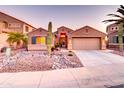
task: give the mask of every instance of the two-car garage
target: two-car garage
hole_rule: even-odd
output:
[[[68,49],[79,50],[97,50],[106,49],[106,42],[105,40],[106,34],[93,28],[89,26],[84,26],[86,27],[83,27],[79,29],[78,29],[70,34],[69,37],[68,41],[69,41],[68,45]]]
[[[72,48],[76,50],[99,50],[100,48],[100,38],[72,38]]]

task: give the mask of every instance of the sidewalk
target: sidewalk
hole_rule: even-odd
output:
[[[66,69],[59,70],[36,72],[29,72],[11,73],[0,73],[0,87],[8,88],[16,88],[20,87],[25,88],[25,87],[36,88],[44,87],[53,88],[66,88],[64,87],[68,88],[73,87],[71,88],[90,87],[102,87],[114,85],[124,84],[124,64],[118,63],[120,64],[103,65],[91,67],[84,67],[80,68]]]

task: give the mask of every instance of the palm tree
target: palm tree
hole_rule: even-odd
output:
[[[25,47],[26,46],[28,42],[28,40],[27,36],[21,33],[15,32],[10,32],[9,34],[8,32],[8,37],[7,41],[10,45],[14,45],[12,44],[16,43],[16,49],[17,49],[19,45],[20,47],[21,41]]]
[[[120,5],[120,9],[119,7],[116,12],[120,14],[121,15],[115,14],[108,14],[108,16],[115,17],[114,19],[110,19],[102,21],[105,23],[112,22],[113,22],[117,24],[119,29],[118,32],[118,36],[119,46],[119,50],[122,51],[123,51],[123,38],[124,24],[124,6],[122,5]]]

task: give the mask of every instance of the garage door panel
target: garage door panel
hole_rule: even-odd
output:
[[[72,41],[73,49],[80,50],[96,50],[100,49],[100,38],[73,38]]]

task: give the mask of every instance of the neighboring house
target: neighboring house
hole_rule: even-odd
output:
[[[16,18],[1,12],[0,13],[0,46],[3,46],[1,47],[5,46],[9,46],[7,42],[6,41],[8,37],[7,34],[9,32],[17,32],[26,34],[36,28],[34,27],[29,24],[27,24],[27,23]]]
[[[42,28],[38,28],[38,29],[32,31],[28,33],[28,50],[47,50],[47,44],[46,46],[47,39],[48,31]]]
[[[56,41],[54,42],[59,42],[62,48],[63,47],[64,47],[68,49],[81,50],[95,50],[106,49],[106,42],[105,37],[106,39],[106,34],[89,26],[85,26],[81,28],[74,31],[73,30],[63,26],[59,28],[58,29],[56,33],[55,31],[56,35],[55,33],[56,37],[55,35],[56,39],[55,39]]]
[[[119,47],[118,42],[118,32],[119,28],[118,28],[117,24],[113,23],[115,24],[112,24],[108,26],[107,27],[107,31],[106,29],[108,40],[108,48],[117,49]],[[124,31],[123,33],[123,47],[124,45]]]

